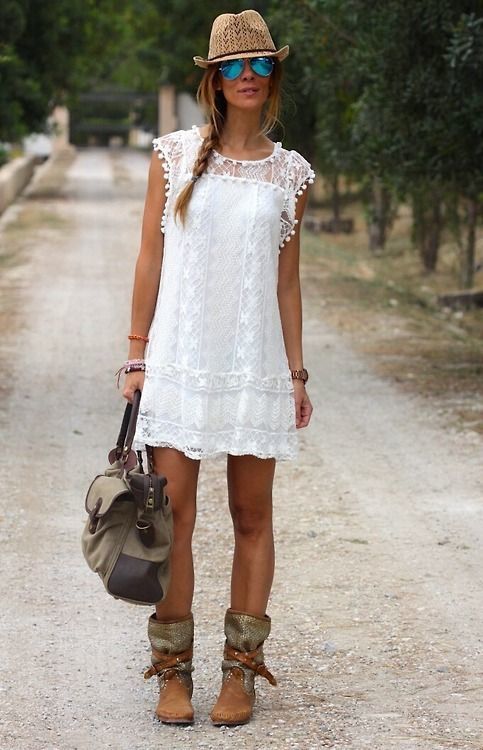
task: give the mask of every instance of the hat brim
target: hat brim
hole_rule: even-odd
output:
[[[209,60],[196,55],[193,58],[195,65],[206,69],[211,65],[227,60],[240,59],[263,56],[266,57],[276,57],[280,62],[288,56],[289,52],[289,45],[286,45],[278,50],[271,52],[264,50],[245,52],[240,52],[229,55],[225,55]]]

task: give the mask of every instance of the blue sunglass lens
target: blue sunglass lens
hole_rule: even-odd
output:
[[[231,60],[221,63],[220,70],[224,78],[228,80],[233,80],[239,76],[243,69],[244,65],[244,61],[240,59],[234,59],[236,60]]]
[[[225,79],[230,80],[236,79],[241,73],[244,67],[244,59],[236,59],[227,61],[220,64],[219,69]],[[252,70],[258,75],[264,77],[268,77],[272,72],[274,64],[273,59],[269,57],[258,57],[256,58],[249,58],[249,63]]]
[[[268,57],[259,57],[250,59],[250,65],[253,71],[259,76],[266,77],[270,75],[273,69],[274,64],[272,58]]]

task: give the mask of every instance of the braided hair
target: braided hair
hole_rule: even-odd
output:
[[[217,78],[219,74],[217,65],[210,65],[205,72],[197,91],[197,101],[208,117],[208,132],[202,142],[194,165],[191,179],[180,192],[177,198],[174,211],[175,217],[179,216],[183,225],[185,221],[189,202],[196,183],[206,170],[212,150],[216,150],[220,144],[227,111],[227,103],[222,91],[216,89]],[[281,70],[281,64],[276,58],[272,74],[270,94],[267,101],[261,132],[266,135],[279,123]]]

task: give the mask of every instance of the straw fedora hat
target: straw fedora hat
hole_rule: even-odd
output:
[[[254,10],[246,10],[236,14],[222,14],[215,18],[211,31],[208,55],[206,59],[199,56],[193,57],[195,64],[206,69],[210,64],[226,60],[259,56],[268,56],[275,57],[281,61],[290,53],[288,44],[277,50],[273,41],[266,23],[260,14]]]

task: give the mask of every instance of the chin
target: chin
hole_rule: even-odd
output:
[[[236,107],[240,109],[247,110],[252,110],[261,109],[265,103],[268,97],[258,95],[250,98],[242,97],[237,98],[229,103]]]

